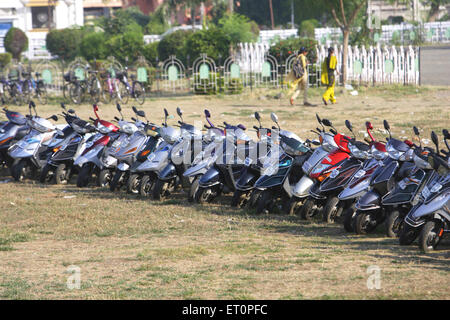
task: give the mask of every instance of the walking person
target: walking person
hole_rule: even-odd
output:
[[[339,71],[336,69],[337,65],[337,61],[333,46],[328,49],[328,56],[324,60],[322,64],[322,68],[321,81],[324,85],[327,85],[327,89],[323,95],[322,100],[326,106],[329,100],[331,103],[336,104],[336,99],[334,94],[335,80],[335,72],[340,75]]]
[[[307,61],[306,57],[307,55],[307,51],[305,47],[301,47],[299,54],[293,63],[292,69],[290,73],[285,80],[292,81],[291,88],[287,94],[291,96],[290,100],[290,104],[294,106],[294,101],[299,95],[301,90],[303,90],[303,102],[305,106],[314,106],[307,101],[308,78],[307,67]]]

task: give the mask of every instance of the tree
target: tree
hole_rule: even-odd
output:
[[[236,14],[228,14],[219,20],[219,26],[229,38],[232,44],[235,45],[240,42],[254,42],[257,40],[259,33],[259,29],[257,25],[246,17],[235,13]]]
[[[49,52],[53,55],[55,55],[64,60],[69,61],[75,58],[79,54],[79,50],[81,42],[83,35],[83,31],[79,29],[71,28],[65,29],[53,29],[47,34],[46,39],[46,47]]]
[[[343,83],[345,84],[347,72],[347,62],[348,52],[349,38],[351,29],[354,25],[355,20],[360,12],[363,6],[367,4],[367,0],[346,0],[344,4],[344,0],[334,1],[336,0],[328,0],[332,15],[336,23],[341,30],[343,35],[343,55],[341,63],[342,65],[342,73]],[[340,17],[336,12],[337,9],[339,11]]]
[[[13,58],[20,60],[21,54],[28,49],[28,39],[26,35],[22,30],[18,28],[13,27],[8,30],[5,36],[4,40],[4,44],[5,50],[11,54]]]
[[[141,32],[131,31],[124,32],[126,33],[116,35],[107,40],[105,45],[109,53],[114,56],[122,62],[126,62],[126,57],[130,61],[135,61],[140,56],[142,51],[144,47],[143,35]]]
[[[108,51],[106,47],[106,38],[104,32],[91,32],[84,36],[81,42],[80,48],[80,52],[83,57],[89,61],[94,59],[104,59],[108,56]]]

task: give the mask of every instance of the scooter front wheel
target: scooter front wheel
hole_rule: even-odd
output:
[[[150,196],[154,184],[154,180],[148,175],[144,175],[141,179],[139,186],[139,193],[141,196],[146,197]]]
[[[304,203],[301,209],[300,214],[301,218],[305,220],[311,220],[315,214],[315,213],[317,209],[315,203],[316,202],[312,199],[308,198]]]
[[[332,197],[327,200],[327,201],[322,211],[322,217],[324,222],[329,223],[334,223],[337,217],[340,217],[342,213],[343,209],[342,205],[341,205],[338,197]]]
[[[108,169],[105,169],[101,170],[97,178],[97,186],[102,187],[108,187],[112,179],[112,174],[110,170]]]
[[[423,227],[419,237],[419,247],[424,253],[429,253],[435,250],[441,239],[443,234],[444,229],[442,224],[440,221],[436,221],[432,220],[427,222]]]
[[[399,235],[399,244],[402,245],[408,245],[412,244],[417,237],[421,229],[412,227],[411,226],[405,223],[403,223],[403,228],[400,230]]]
[[[273,207],[273,197],[272,193],[268,190],[264,190],[266,191],[263,191],[258,199],[257,203],[256,212],[258,214],[266,213],[270,213],[272,211]]]
[[[129,178],[127,182],[127,193],[132,194],[138,194],[140,190],[139,191],[140,183],[140,179],[141,181],[140,175],[136,174],[132,174]]]
[[[249,198],[249,192],[239,190],[235,190],[231,201],[231,205],[232,207],[241,208],[248,202]]]
[[[343,221],[344,229],[348,232],[353,232],[355,231],[354,226],[355,215],[356,211],[355,204],[352,204],[351,206],[345,209],[342,215],[343,215]]]
[[[92,165],[89,163],[87,163],[83,165],[78,175],[77,180],[77,187],[86,187],[88,184],[91,177],[92,172]]]
[[[199,183],[200,177],[196,177],[193,181],[190,187],[190,189],[188,195],[188,201],[190,202],[194,202],[195,200],[195,195],[198,190],[199,186]]]
[[[54,174],[52,166],[51,166],[47,164],[43,168],[40,175],[39,180],[40,183],[50,183],[53,179]]]
[[[157,179],[154,186],[152,194],[153,199],[156,200],[165,200],[166,197],[170,194],[172,182],[170,181],[163,181],[159,179]]]
[[[57,166],[57,167],[54,174],[56,184],[67,184],[70,178],[70,172],[71,172],[70,168],[68,168],[66,164],[62,163]]]
[[[203,204],[208,202],[212,202],[216,197],[217,196],[215,191],[211,188],[207,188],[199,187],[195,195],[195,199],[197,203]]]
[[[14,163],[11,167],[11,174],[13,178],[17,181],[23,181],[25,178],[27,174],[27,161],[23,159],[20,160],[20,161],[15,164]]]
[[[109,187],[111,192],[119,191],[122,185],[123,171],[119,170],[117,170],[113,178],[110,183]]]
[[[393,238],[398,237],[403,224],[403,217],[400,216],[400,212],[397,210],[393,210],[395,211],[390,212],[385,222],[386,234],[389,237]]]
[[[371,232],[376,229],[377,223],[377,222],[373,215],[373,214],[366,212],[359,212],[359,210],[356,214],[355,227],[355,232],[358,234],[366,234]]]

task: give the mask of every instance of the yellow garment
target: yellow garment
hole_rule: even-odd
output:
[[[329,65],[327,65],[327,59],[324,59],[324,62],[322,63],[322,67],[321,82],[325,85],[327,85],[327,89],[323,95],[324,96],[322,96],[325,101],[329,101],[329,99],[332,103],[336,103],[336,99],[334,95],[335,81],[334,74],[333,74],[332,79],[332,83],[330,83],[329,74],[334,73],[333,69],[334,70],[335,70],[337,65],[337,60],[335,56],[333,55],[332,57],[331,55]]]
[[[329,71],[329,69],[331,69],[335,70],[337,65],[337,60],[335,55],[331,56],[329,66],[327,64],[327,58],[325,58],[322,64],[322,68],[321,81],[324,85],[328,85],[329,83],[328,75]]]
[[[298,55],[297,59],[300,59],[302,65],[304,70],[304,73],[302,77],[298,78],[295,77],[295,74],[293,70],[289,73],[286,79],[289,82],[291,82],[290,87],[288,94],[292,99],[296,99],[300,93],[300,89],[304,91],[304,102],[308,101],[307,100],[307,81],[308,77],[307,72],[307,66],[306,59],[305,55],[301,54],[299,55]]]
[[[332,85],[328,85],[327,89],[323,95],[324,96],[322,96],[325,101],[329,101],[329,100],[333,103],[337,102],[336,101],[336,99],[334,95],[335,82],[334,81]]]

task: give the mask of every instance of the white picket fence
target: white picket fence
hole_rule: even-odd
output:
[[[352,81],[375,84],[419,84],[419,49],[411,46],[406,47],[384,46],[370,46],[369,48],[354,46],[349,46],[348,50],[347,69],[347,73],[346,82]],[[322,45],[317,48],[318,63],[322,62],[327,57],[327,47]],[[342,65],[343,45],[335,46],[335,50],[338,62],[338,70],[342,70]]]
[[[385,25],[381,26],[381,31],[375,32],[372,39],[377,43],[382,44],[392,44],[392,42],[401,43],[407,45],[419,40],[419,36],[424,42],[431,43],[450,43],[450,21],[444,21],[442,22],[434,22],[426,23],[416,26],[408,23],[404,23],[395,25]],[[338,28],[315,28],[315,39],[322,45],[326,45],[328,46],[333,43],[342,42],[342,31]]]

